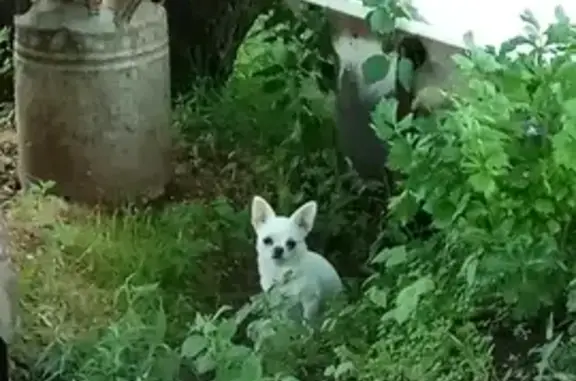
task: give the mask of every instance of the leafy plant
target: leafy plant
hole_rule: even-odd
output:
[[[42,379],[49,380],[64,378],[71,378],[84,380],[127,379],[140,379],[164,381],[174,380],[178,374],[180,361],[178,355],[165,343],[167,323],[162,304],[158,297],[150,296],[157,292],[157,285],[134,286],[127,283],[116,293],[117,308],[125,309],[123,316],[115,323],[98,333],[94,332],[95,336],[89,336],[75,342],[63,343],[54,343],[40,356],[34,369]]]
[[[441,286],[464,296],[464,311],[472,317],[485,310],[517,319],[538,317],[544,309],[558,307],[568,289],[568,310],[574,311],[571,287],[575,267],[572,217],[574,213],[574,163],[572,159],[574,128],[574,95],[576,30],[560,6],[556,7],[556,23],[544,29],[528,10],[522,16],[526,33],[511,39],[500,46],[484,49],[470,44],[466,52],[454,57],[458,69],[455,73],[457,87],[444,89],[447,106],[425,117],[411,113],[398,120],[396,116],[397,103],[394,99],[381,102],[374,114],[375,132],[391,146],[387,165],[401,175],[395,196],[390,200],[390,218],[393,223],[406,228],[421,206],[430,215],[436,232],[432,237],[419,242],[404,236],[396,247],[385,249],[373,261],[406,271],[416,268],[421,270],[396,294],[395,307],[389,315],[399,323],[410,324],[409,317],[438,297],[431,291],[432,281],[438,284],[439,274],[452,273],[449,284]],[[390,29],[391,17],[378,16],[374,10],[370,19],[376,32]],[[371,79],[385,75],[385,65],[372,65],[369,58],[364,68]],[[373,287],[370,296],[377,302],[388,304],[389,293]],[[378,9],[385,9],[385,2],[377,2]],[[458,298],[449,298],[448,302],[452,307]]]
[[[404,175],[400,193],[391,200],[392,216],[398,221],[410,220],[420,202],[432,216],[452,255],[460,257],[470,290],[480,298],[495,297],[512,306],[519,315],[534,314],[543,306],[551,306],[563,292],[572,274],[571,253],[574,245],[569,238],[574,207],[574,188],[569,180],[574,176],[576,167],[571,164],[572,104],[575,95],[571,85],[575,66],[572,62],[574,29],[561,41],[555,33],[558,29],[569,30],[568,24],[559,17],[558,23],[536,35],[538,24],[532,20],[527,27],[535,33],[512,39],[500,49],[498,57],[471,45],[469,54],[456,56],[462,86],[449,94],[452,106],[427,118],[414,118],[411,114],[402,120],[391,119],[389,109],[396,105],[380,105],[375,121],[379,135],[391,143],[389,166]],[[532,48],[528,53],[516,53],[516,57],[510,57],[518,44],[526,44]]]

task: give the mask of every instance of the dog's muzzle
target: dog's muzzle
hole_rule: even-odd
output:
[[[279,246],[273,248],[272,258],[276,260],[282,259],[284,252],[284,248]]]

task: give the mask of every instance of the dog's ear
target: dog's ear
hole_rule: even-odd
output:
[[[297,226],[305,231],[305,234],[307,234],[312,230],[314,222],[317,212],[317,203],[314,201],[309,201],[303,205],[298,208],[290,217],[290,218]]]
[[[254,196],[251,207],[251,222],[254,229],[258,230],[260,226],[268,220],[268,219],[276,216],[275,212],[273,209],[265,199],[259,196]]]

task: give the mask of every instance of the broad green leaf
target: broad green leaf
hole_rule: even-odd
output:
[[[240,361],[249,356],[252,355],[252,351],[249,347],[241,345],[232,345],[234,346],[230,346],[226,352],[226,357],[230,359],[238,360]]]
[[[454,222],[457,217],[461,215],[468,206],[469,203],[471,198],[471,194],[469,193],[465,193],[460,199],[456,205],[456,209],[453,215],[453,218],[452,222]]]
[[[397,78],[403,88],[407,91],[411,91],[413,86],[414,69],[414,65],[411,59],[405,57],[401,57],[398,61],[397,72]]]
[[[405,263],[407,259],[407,253],[405,245],[401,245],[390,248],[386,248],[381,251],[372,259],[371,263],[377,264],[385,262],[387,267],[391,267],[400,264]]]
[[[222,340],[227,341],[231,341],[234,336],[236,332],[237,328],[235,321],[236,320],[230,319],[226,319],[219,323],[217,330],[219,338]]]
[[[205,316],[199,313],[197,313],[195,317],[194,326],[199,327],[204,327],[208,322],[208,321]]]
[[[540,29],[540,25],[532,11],[529,9],[525,9],[521,15],[520,16],[522,20],[532,26],[536,29],[538,30]]]
[[[262,379],[263,375],[263,370],[261,362],[259,358],[255,354],[251,354],[242,360],[242,366],[240,372],[240,377],[237,381],[257,381]]]
[[[452,56],[453,60],[459,68],[464,70],[465,71],[469,71],[473,70],[475,66],[473,61],[464,55],[462,54],[456,54]]]
[[[566,304],[567,312],[572,313],[576,312],[576,289],[570,289],[568,293]]]
[[[471,50],[471,59],[475,66],[476,67],[486,73],[492,73],[502,69],[502,65],[497,61],[495,56],[487,52],[483,49],[478,47],[476,47]]]
[[[460,271],[460,275],[464,275],[467,283],[470,288],[474,284],[476,277],[477,270],[479,262],[477,257],[474,255],[470,255],[464,262]]]
[[[219,359],[218,363],[215,368],[215,373],[213,381],[226,381],[230,380],[247,381],[241,378],[241,373],[242,361],[234,361],[225,357],[224,356],[223,361]]]
[[[569,43],[571,33],[572,29],[571,25],[568,23],[556,23],[549,25],[545,32],[547,39],[546,44],[562,44]]]
[[[186,357],[191,358],[195,357],[201,352],[206,349],[209,343],[208,339],[202,336],[198,335],[192,335],[186,338],[181,348],[181,353],[182,357]]]
[[[431,209],[434,216],[434,225],[441,229],[446,229],[453,221],[456,210],[456,206],[449,200],[444,195],[440,199],[433,203]]]
[[[392,125],[388,123],[377,123],[376,121],[376,123],[372,125],[377,137],[381,140],[385,142],[386,142],[392,139],[396,132]]]
[[[420,278],[410,285],[401,290],[396,299],[396,307],[394,311],[394,317],[399,324],[403,323],[407,320],[417,307],[420,297],[424,294],[434,289],[434,281],[428,276]]]
[[[412,158],[413,149],[408,142],[402,139],[397,139],[391,145],[389,153],[388,161],[388,165],[391,169],[400,171],[407,170],[413,163]]]
[[[390,69],[390,62],[389,57],[383,54],[377,54],[370,57],[363,62],[362,67],[362,71],[364,78],[364,80],[367,85],[371,85],[377,82],[383,80],[387,76]]]
[[[414,115],[411,113],[406,115],[400,120],[399,120],[396,126],[396,130],[400,133],[406,132],[415,127],[414,122]],[[423,139],[417,138],[419,139],[415,139],[415,141],[420,141]]]
[[[355,369],[354,363],[351,361],[345,361],[339,364],[338,364],[334,372],[334,378],[337,380],[343,379],[343,377],[347,375],[352,373]]]
[[[375,126],[374,127],[376,132],[380,138],[386,141],[390,139],[395,133],[394,127],[397,123],[397,117],[398,101],[394,98],[388,98],[380,101],[372,114]]]
[[[407,321],[416,308],[418,299],[405,300],[395,308],[392,310],[390,315],[395,319],[398,324],[402,324]],[[386,318],[388,317],[388,314],[385,314]]]
[[[474,258],[468,265],[466,269],[466,280],[469,286],[472,286],[476,278],[476,275],[479,262],[477,258]]]
[[[375,287],[371,287],[367,292],[368,296],[373,303],[380,307],[386,308],[388,304],[388,294],[385,290]]]
[[[560,224],[556,221],[552,220],[548,220],[546,224],[550,232],[550,233],[555,234],[559,233],[561,230],[562,229]]]
[[[254,305],[252,304],[246,304],[242,307],[235,313],[234,320],[236,327],[244,322],[247,317],[254,311]]]
[[[553,156],[556,164],[572,171],[576,171],[576,151],[573,149],[576,143],[576,139],[573,138],[568,130],[573,127],[570,125],[566,125],[566,127],[558,133],[553,136],[552,138]]]
[[[570,99],[576,98],[576,84],[571,79],[576,77],[576,66],[571,60],[562,64],[557,70],[557,76],[562,82],[562,97],[568,100],[569,103],[564,103],[563,109],[567,109],[571,116],[576,111],[569,109],[571,105]]]
[[[404,293],[410,293],[419,297],[420,296],[434,289],[434,282],[430,276],[423,276],[417,280],[411,285],[407,288],[403,289]]]
[[[503,42],[500,47],[500,53],[501,55],[505,55],[514,51],[519,47],[523,45],[531,45],[532,41],[528,39],[524,36],[517,36]]]
[[[384,7],[380,7],[373,10],[369,12],[367,16],[370,29],[374,32],[381,34],[387,34],[392,32],[395,28],[395,20],[393,15]]]
[[[329,365],[329,366],[325,368],[324,372],[324,376],[328,377],[332,377],[334,374],[336,370],[336,367],[333,365]]]
[[[198,373],[202,374],[206,373],[215,369],[217,364],[216,362],[210,353],[205,353],[205,354],[197,358],[194,362],[195,367],[198,372]]]
[[[537,45],[540,34],[540,30],[534,26],[530,24],[526,24],[523,29],[525,34],[526,34],[528,39],[532,40],[532,45]]]
[[[415,216],[418,211],[419,205],[416,199],[412,193],[407,191],[403,191],[400,195],[391,197],[389,200],[389,208],[393,216],[403,225],[408,223]]]
[[[555,212],[555,208],[553,203],[549,200],[545,199],[537,199],[534,203],[534,207],[536,211],[542,214],[546,215],[550,215],[554,213]]]
[[[564,100],[563,109],[564,111],[567,116],[576,121],[576,98],[572,98],[565,101]]]
[[[483,193],[486,197],[490,197],[496,190],[496,184],[493,178],[488,174],[484,172],[478,172],[469,177],[468,181],[472,187],[476,192]]]
[[[558,23],[570,24],[570,19],[566,14],[565,10],[564,9],[561,5],[557,5],[554,10],[555,17]]]

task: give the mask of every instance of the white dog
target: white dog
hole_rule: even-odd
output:
[[[251,212],[251,222],[257,235],[258,268],[262,290],[267,293],[273,286],[279,290],[281,295],[295,299],[301,309],[303,317],[309,323],[317,317],[325,301],[338,295],[343,291],[343,285],[340,277],[332,265],[322,256],[309,250],[305,242],[306,237],[311,230],[317,213],[317,202],[309,201],[296,210],[290,217],[278,216],[268,202],[261,197],[255,196],[252,201]]]

